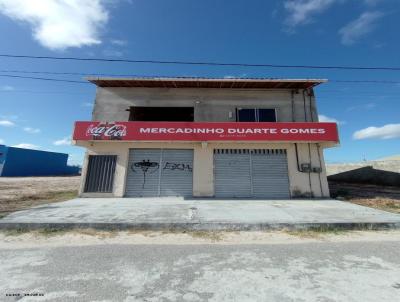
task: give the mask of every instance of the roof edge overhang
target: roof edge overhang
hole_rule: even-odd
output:
[[[185,77],[86,77],[85,79],[99,87],[126,87],[159,88],[208,88],[231,89],[308,89],[328,81],[327,79],[293,79],[271,78],[207,78]]]

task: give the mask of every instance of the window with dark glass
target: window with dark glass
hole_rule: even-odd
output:
[[[255,109],[237,109],[237,121],[242,122],[255,122],[256,120],[256,118]]]
[[[258,117],[258,122],[276,122],[276,113],[275,109],[256,109]]]
[[[130,111],[129,121],[190,121],[188,122],[194,121],[194,107],[152,107],[136,106],[134,107],[130,107],[129,111]]]
[[[239,108],[238,107],[236,116],[238,122],[275,122],[277,121],[276,116],[276,111],[275,109],[271,109],[243,108]]]

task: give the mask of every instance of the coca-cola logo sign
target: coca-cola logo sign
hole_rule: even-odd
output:
[[[90,136],[94,139],[120,139],[126,136],[127,132],[126,126],[121,124],[111,123],[102,123],[96,125],[92,124],[88,127],[86,132],[86,136]]]

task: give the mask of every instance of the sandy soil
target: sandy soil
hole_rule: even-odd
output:
[[[310,242],[353,242],[400,241],[400,230],[382,231],[348,231],[327,233],[309,232],[287,232],[283,231],[269,232],[256,231],[250,232],[171,232],[140,231],[134,232],[125,231],[117,232],[107,232],[88,229],[89,230],[81,230],[62,232],[55,234],[46,234],[33,231],[28,233],[18,234],[9,233],[4,231],[0,233],[0,249],[17,248],[70,246],[102,245],[103,244],[143,244],[166,245],[215,244],[227,245],[256,244],[298,244]]]
[[[361,205],[375,208],[396,213],[400,213],[400,187],[388,187],[371,185],[361,184],[340,183],[338,182],[329,181],[331,196],[347,201]]]
[[[75,176],[71,177],[0,177],[0,216],[10,212],[45,203],[66,200],[76,197],[80,180],[80,176]]]

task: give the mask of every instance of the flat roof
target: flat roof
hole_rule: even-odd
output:
[[[289,79],[267,78],[208,78],[186,77],[128,77],[124,78],[108,77],[87,77],[86,79],[99,87],[134,87],[157,88],[213,88],[236,89],[305,89],[310,88],[328,81],[325,79]]]

